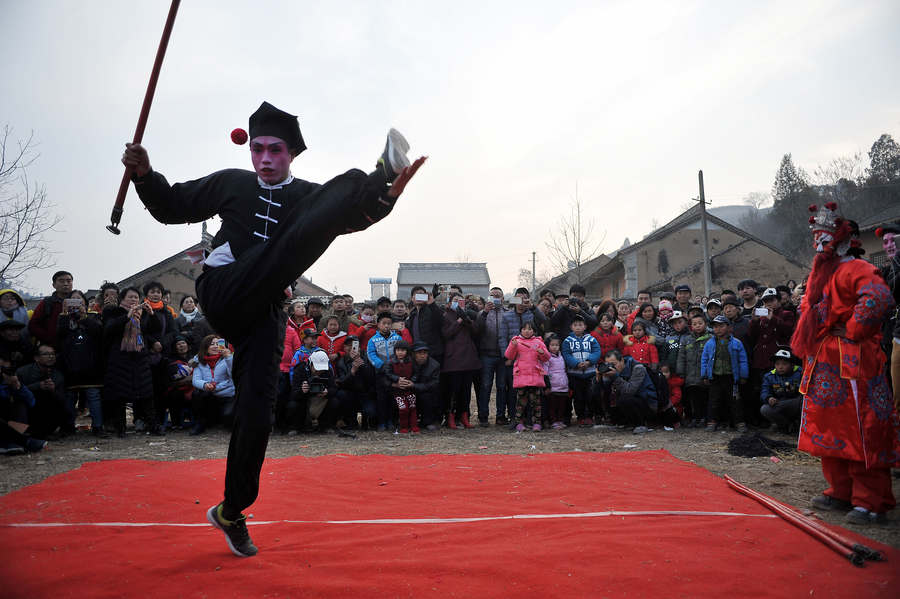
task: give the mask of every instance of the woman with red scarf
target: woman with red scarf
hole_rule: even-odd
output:
[[[885,356],[880,346],[882,321],[894,304],[890,291],[875,267],[866,261],[854,258],[852,249],[859,241],[852,238],[852,224],[836,215],[837,205],[830,201],[810,219],[816,253],[800,309],[801,316],[791,342],[795,353],[803,358],[804,367],[800,390],[804,397],[799,449],[821,458],[823,474],[830,487],[811,501],[818,509],[847,510],[846,521],[857,524],[880,523],[886,521],[886,512],[895,506],[889,469],[900,465],[897,415],[884,373]]]
[[[207,335],[201,344],[199,363],[194,369],[192,382],[194,389],[191,402],[194,419],[194,426],[190,432],[191,435],[197,435],[205,431],[210,419],[217,420],[221,417],[228,426],[233,416],[235,386],[232,377],[232,353],[223,340],[214,335]]]

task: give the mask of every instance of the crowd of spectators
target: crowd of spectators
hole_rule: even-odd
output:
[[[710,297],[700,297],[682,283],[667,291],[640,290],[635,301],[599,298],[589,303],[582,285],[573,285],[566,294],[543,290],[536,299],[522,287],[509,296],[495,286],[485,298],[465,293],[459,286],[414,287],[410,297],[355,304],[350,295],[285,303],[286,325],[277,400],[272,410],[272,428],[281,433],[369,430],[399,434],[495,426],[517,431],[587,427],[620,427],[642,434],[652,427],[747,431],[748,427],[770,427],[786,433],[797,429],[801,408],[799,361],[789,348],[803,286],[790,281],[769,286],[747,279]],[[48,439],[75,434],[78,413],[89,413],[92,433],[102,438],[132,430],[152,435],[184,430],[195,436],[212,427],[230,427],[234,411],[235,382],[232,378],[232,346],[212,330],[194,296],[185,296],[176,310],[161,283],[149,282],[140,289],[104,283],[96,297],[86,298],[67,271],[58,271],[52,278],[54,291],[30,313],[15,290],[0,290],[0,404],[0,450],[7,454],[41,450]],[[125,421],[129,404],[133,419]]]

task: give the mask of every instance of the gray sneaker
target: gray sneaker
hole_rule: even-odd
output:
[[[648,433],[650,429],[648,427],[644,426],[638,426],[633,429],[633,434],[643,434]]]
[[[226,537],[226,541],[231,551],[238,557],[250,557],[257,554],[257,549],[250,538],[246,525],[246,516],[242,515],[238,518],[232,521],[225,520],[221,515],[220,507],[220,503],[209,508],[206,515],[209,522],[224,533]]]
[[[888,521],[885,513],[875,513],[859,507],[854,507],[845,515],[845,521],[852,524],[864,525],[879,524],[884,524]]]
[[[393,128],[391,128],[388,133],[385,147],[383,152],[377,163],[378,168],[382,169],[388,183],[393,182],[402,170],[411,164],[406,154],[409,149],[409,145],[406,139],[400,132]]]
[[[850,502],[838,499],[822,494],[811,499],[811,505],[815,508],[828,511],[845,511],[853,508]]]

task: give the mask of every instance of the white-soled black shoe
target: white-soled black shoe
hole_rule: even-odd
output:
[[[221,503],[211,507],[207,512],[207,520],[215,527],[221,530],[225,535],[227,544],[232,552],[239,557],[250,557],[256,555],[258,551],[250,538],[246,525],[246,516],[242,515],[238,518],[232,521],[225,520],[221,515],[220,509]]]
[[[389,183],[393,181],[405,167],[409,166],[410,162],[406,154],[409,149],[409,145],[406,139],[400,132],[393,128],[391,128],[388,133],[385,147],[383,152],[376,165],[384,172],[385,178]]]

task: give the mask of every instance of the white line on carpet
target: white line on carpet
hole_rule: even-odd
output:
[[[613,511],[578,513],[538,514],[521,514],[505,516],[472,517],[466,518],[400,518],[357,520],[301,520],[247,521],[247,525],[294,524],[333,524],[337,525],[370,524],[430,524],[463,523],[504,520],[543,519],[584,518],[592,518],[618,516],[698,516],[731,517],[778,518],[773,514],[752,514],[733,512],[677,511],[661,510],[663,511]],[[116,527],[145,527],[158,526],[181,527],[200,527],[211,526],[207,523],[135,522],[84,522],[80,523],[49,522],[45,523],[0,523],[0,527],[29,528],[45,528],[83,526]]]

